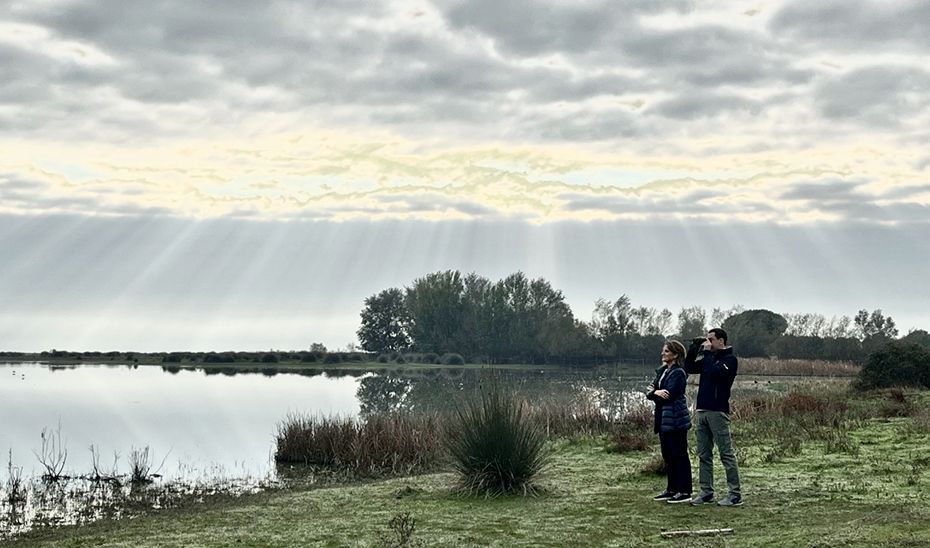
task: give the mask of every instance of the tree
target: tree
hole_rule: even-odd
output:
[[[673,314],[667,309],[663,309],[661,312],[651,307],[639,307],[631,310],[631,318],[635,327],[635,332],[641,336],[660,335],[664,335],[670,332]]]
[[[598,343],[605,354],[609,356],[622,358],[628,355],[631,349],[630,337],[636,332],[633,317],[633,311],[629,297],[623,293],[617,300],[612,302],[602,298],[596,301],[590,329],[591,335]]]
[[[864,341],[872,337],[879,337],[883,339],[889,340],[897,337],[898,333],[894,320],[889,316],[884,316],[881,309],[876,309],[870,313],[864,309],[860,309],[853,319],[854,325],[854,334]]]
[[[904,342],[919,344],[929,349],[930,349],[930,334],[925,330],[911,330],[906,336],[902,337],[901,341]]]
[[[390,352],[406,350],[410,345],[411,341],[408,331],[409,317],[406,307],[404,293],[398,288],[389,288],[365,299],[364,308],[361,313],[361,326],[356,333],[363,349],[374,352]]]
[[[821,335],[825,338],[831,338],[838,339],[851,337],[852,335],[850,328],[851,319],[847,316],[842,316],[838,318],[834,315],[826,324],[823,328]]]
[[[741,305],[734,305],[728,309],[718,308],[713,308],[711,314],[710,327],[720,327],[727,318],[745,311],[745,307]]]
[[[693,306],[680,309],[678,316],[678,334],[683,340],[706,335],[707,331],[705,310],[699,306]]]
[[[768,355],[772,343],[784,333],[788,325],[787,321],[782,315],[764,309],[746,311],[728,318],[721,327],[728,333],[728,344],[735,346],[739,355],[750,357],[763,357]]]
[[[865,389],[893,386],[917,386],[930,387],[930,350],[918,344],[898,341],[892,341],[869,355],[868,359],[860,371],[859,387]]]
[[[464,316],[464,306],[463,302],[464,284],[461,274],[457,271],[448,271],[431,273],[414,281],[413,285],[406,289],[405,302],[410,321],[409,332],[414,348],[422,352],[434,352],[440,354],[457,350],[462,332]]]

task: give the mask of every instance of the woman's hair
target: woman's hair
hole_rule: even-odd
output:
[[[686,350],[683,344],[676,340],[668,340],[664,342],[664,346],[668,348],[670,352],[675,355],[675,365],[683,365],[686,354]]]

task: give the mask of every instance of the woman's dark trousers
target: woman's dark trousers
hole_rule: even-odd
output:
[[[673,493],[692,493],[692,480],[687,445],[687,430],[659,433],[662,456],[667,466],[667,491]]]

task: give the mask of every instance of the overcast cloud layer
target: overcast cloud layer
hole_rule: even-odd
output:
[[[930,73],[926,68],[930,11],[925,2],[743,2],[660,0],[558,2],[424,1],[373,2],[239,1],[46,0],[6,2],[0,10],[0,204],[0,212],[287,219],[377,219],[642,220],[658,216],[687,220],[795,223],[861,221],[886,224],[919,223],[929,218]]]
[[[914,0],[737,1],[641,0],[526,1],[456,0],[341,1],[11,0],[0,3],[0,251],[7,263],[0,273],[0,348],[39,350],[50,348],[220,349],[303,348],[314,340],[341,346],[353,338],[363,298],[387,286],[401,286],[432,270],[455,268],[497,278],[521,269],[564,290],[577,316],[585,319],[595,298],[629,294],[637,305],[677,308],[688,305],[765,307],[781,312],[855,313],[860,307],[883,308],[905,328],[930,328],[927,290],[930,212],[930,4]]]

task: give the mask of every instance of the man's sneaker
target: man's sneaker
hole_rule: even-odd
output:
[[[677,493],[672,497],[667,500],[667,502],[673,504],[687,502],[691,500],[691,493]]]
[[[670,499],[676,494],[668,491],[664,491],[653,498],[653,500],[658,501],[662,501]]]
[[[702,494],[690,500],[690,504],[696,506],[704,504],[712,503],[714,501],[713,494]]]
[[[721,499],[717,505],[730,507],[731,506],[741,506],[743,503],[741,495],[730,495],[725,498]]]

